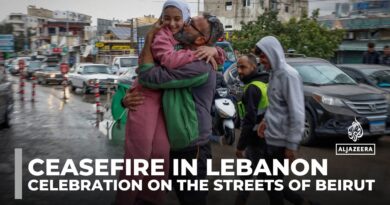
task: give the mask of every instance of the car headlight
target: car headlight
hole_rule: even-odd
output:
[[[314,94],[313,97],[317,102],[327,105],[332,106],[340,106],[340,107],[345,105],[343,101],[339,98],[333,97],[328,96],[319,94]]]
[[[116,79],[112,82],[115,84],[119,83],[118,82],[118,80]]]
[[[54,74],[50,74],[50,78],[55,78],[56,75]]]

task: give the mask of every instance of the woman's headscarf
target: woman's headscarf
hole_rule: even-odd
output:
[[[190,18],[190,11],[188,3],[185,2],[181,0],[168,0],[164,3],[163,8],[163,13],[166,7],[172,6],[180,10],[181,11],[183,20],[186,21]]]

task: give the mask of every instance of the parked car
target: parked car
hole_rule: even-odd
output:
[[[35,72],[43,69],[45,65],[40,61],[30,61],[29,65],[24,69],[24,76],[28,79],[30,79],[33,75],[34,77]]]
[[[51,55],[41,60],[44,62],[44,63],[50,66],[55,66],[59,64],[60,64],[60,58],[61,60],[60,56],[56,55]]]
[[[101,91],[105,91],[109,84],[113,85],[117,84],[117,80],[118,76],[112,73],[107,65],[103,64],[82,63],[77,65],[73,67],[68,76],[69,84],[72,91],[76,91],[76,88],[81,88],[85,94],[87,94],[94,89],[96,79],[99,80],[99,85],[100,83],[99,90]]]
[[[125,72],[119,76],[117,80],[118,82],[119,83],[120,83],[131,86],[135,80],[136,78],[130,70],[129,70]]]
[[[15,59],[9,59],[5,60],[5,61],[4,65],[6,70],[9,71],[12,66],[12,64],[14,60]]]
[[[348,136],[348,128],[355,119],[361,124],[364,133],[364,137],[371,137],[376,138],[390,133],[390,119],[388,116],[388,95],[383,91],[369,85],[359,84],[345,73],[334,65],[323,59],[298,57],[299,58],[286,58],[287,63],[296,69],[302,78],[304,84],[305,106],[305,126],[304,135],[301,143],[304,145],[310,145],[316,142],[318,138]],[[237,78],[236,67],[232,67],[227,71],[232,75],[224,75],[230,77]]]
[[[113,73],[119,75],[124,73],[125,72],[130,71],[132,76],[136,76],[136,72],[135,71],[138,66],[138,57],[136,56],[123,56],[119,57],[116,57],[113,59],[112,66]]]
[[[237,70],[237,66],[236,63],[234,63],[223,73],[225,81],[229,90],[230,94],[234,96],[237,101],[240,101],[242,98],[243,93],[243,89],[244,84],[240,81]]]
[[[225,41],[218,41],[216,44],[216,45],[224,50],[226,55],[226,59],[223,66],[223,74],[232,64],[236,63],[237,60],[232,46],[229,42]]]
[[[13,98],[12,85],[10,81],[8,81],[5,70],[5,67],[1,66],[0,67],[0,127],[9,127],[10,115],[12,111],[14,102]]]
[[[47,84],[52,83],[61,84],[63,81],[63,76],[60,71],[60,67],[57,65],[45,65],[40,69],[36,70],[34,74],[37,79],[38,84]]]
[[[370,85],[376,87],[389,93],[390,93],[390,68],[389,66],[370,64],[338,64],[340,65],[336,65],[356,81],[359,83],[362,83]]]

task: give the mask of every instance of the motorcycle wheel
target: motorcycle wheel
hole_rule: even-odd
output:
[[[225,128],[225,132],[224,139],[225,137],[224,141],[225,141],[227,145],[233,145],[235,141],[235,133],[234,129]]]

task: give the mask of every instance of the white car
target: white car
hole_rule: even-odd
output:
[[[13,75],[19,74],[20,73],[19,62],[21,60],[23,60],[25,64],[25,69],[28,66],[31,59],[30,57],[19,57],[12,61],[12,63],[10,69],[10,73]]]
[[[132,76],[136,76],[136,72],[135,71],[138,66],[138,57],[136,56],[122,56],[120,57],[116,57],[113,59],[112,68],[112,69],[114,73],[119,75],[124,73],[128,71],[130,71]]]
[[[109,84],[113,85],[117,84],[117,80],[118,76],[112,74],[112,73],[108,66],[104,64],[82,63],[78,64],[72,68],[68,75],[68,80],[71,90],[74,91],[78,88],[81,88],[83,93],[87,94],[94,90],[96,80],[99,80],[99,91],[103,91],[107,90]]]

